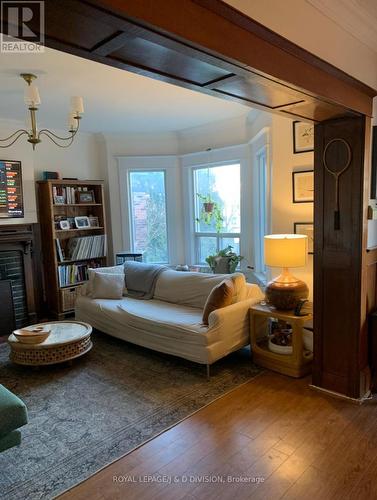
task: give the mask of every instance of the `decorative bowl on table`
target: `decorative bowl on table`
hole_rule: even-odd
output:
[[[29,344],[37,344],[41,343],[46,340],[50,333],[50,330],[45,330],[44,327],[36,327],[31,329],[19,329],[14,331],[13,333],[19,342]]]

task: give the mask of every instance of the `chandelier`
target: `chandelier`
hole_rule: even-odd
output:
[[[69,120],[68,131],[70,135],[66,137],[61,137],[47,129],[42,129],[38,131],[36,117],[36,113],[41,102],[38,89],[32,82],[37,78],[34,74],[23,73],[19,75],[25,80],[26,84],[24,100],[30,112],[30,130],[20,129],[15,132],[8,137],[0,140],[0,148],[6,148],[12,146],[21,136],[26,135],[28,143],[31,143],[34,151],[36,145],[41,142],[41,137],[45,136],[58,146],[64,148],[69,147],[73,142],[74,138],[78,131],[81,116],[84,112],[83,101],[82,97],[71,97],[71,111],[69,115]]]

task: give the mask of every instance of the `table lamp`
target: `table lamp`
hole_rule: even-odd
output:
[[[307,252],[307,236],[296,234],[277,234],[273,235],[266,235],[264,238],[264,248],[265,264],[270,267],[278,267],[283,268],[282,273],[277,277],[268,283],[266,290],[266,301],[277,309],[282,310],[290,310],[295,308],[301,299],[307,299],[309,293],[307,285],[302,281],[293,276],[288,269],[294,267],[302,267],[306,264]]]

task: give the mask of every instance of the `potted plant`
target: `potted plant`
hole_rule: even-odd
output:
[[[215,254],[207,257],[206,261],[211,269],[215,274],[223,274],[234,273],[238,265],[242,261],[243,257],[233,252],[233,247],[229,245],[224,249],[219,251]]]

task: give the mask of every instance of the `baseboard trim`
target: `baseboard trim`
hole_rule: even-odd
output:
[[[321,393],[325,394],[331,397],[347,401],[353,404],[360,405],[371,399],[371,394],[369,390],[363,397],[357,398],[353,398],[334,391],[329,390],[309,383],[309,387],[314,390]]]

